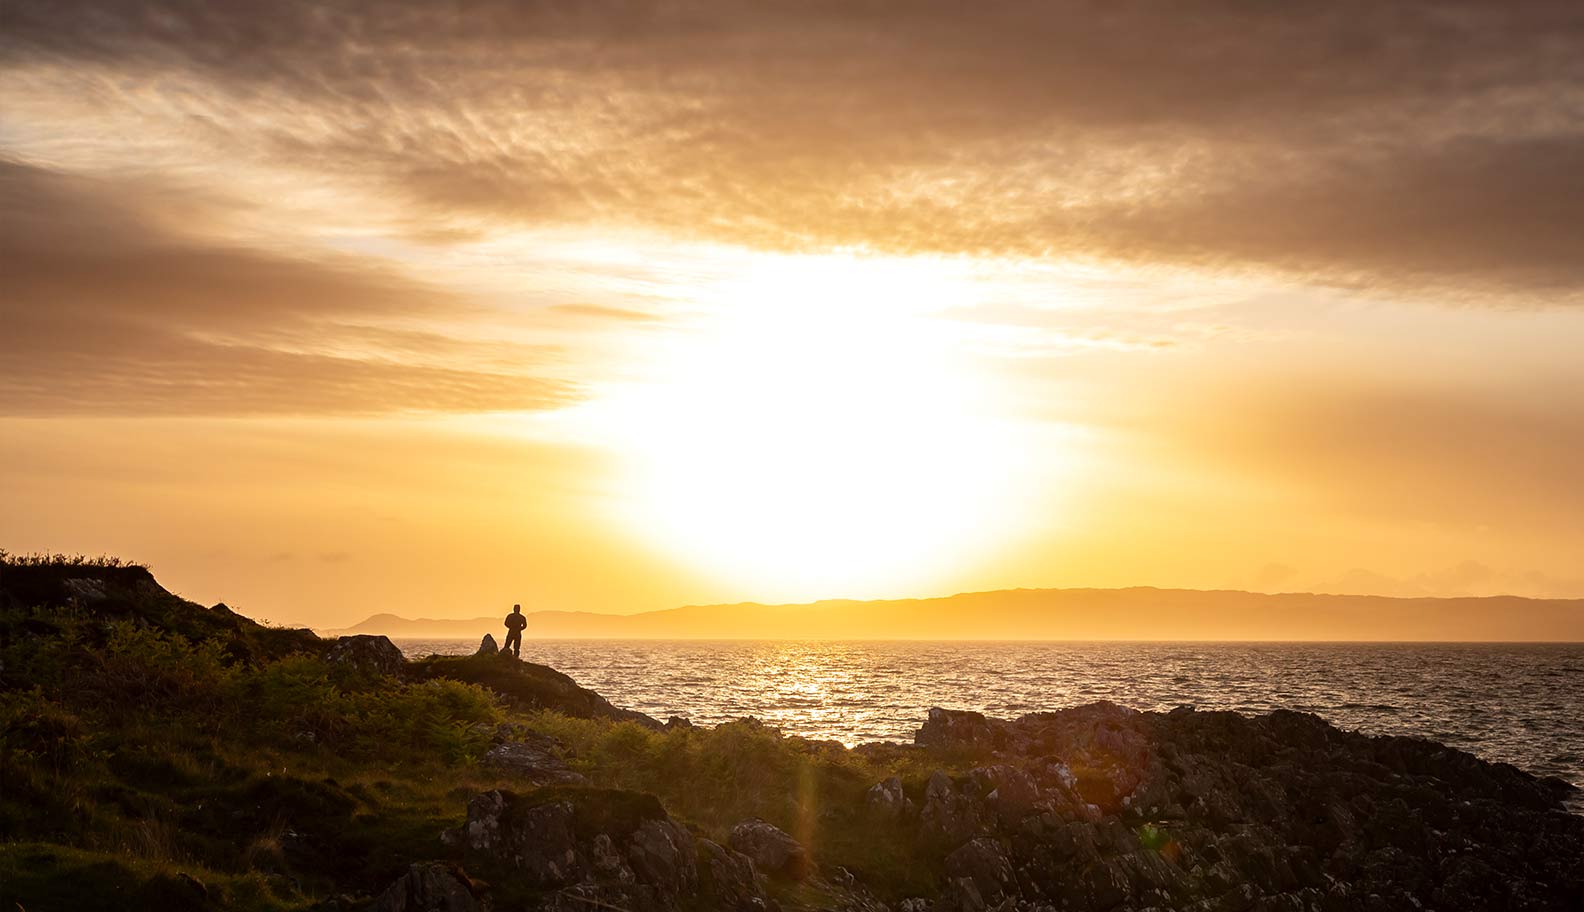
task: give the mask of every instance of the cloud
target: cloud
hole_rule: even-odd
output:
[[[654,314],[623,308],[587,303],[574,303],[571,304],[552,305],[549,309],[555,312],[592,319],[639,323],[658,322],[664,319]]]
[[[1309,281],[1529,303],[1578,300],[1584,286],[1579,161],[1584,145],[1584,11],[1575,3],[1363,2],[1312,4],[1090,2],[954,4],[688,2],[662,5],[483,1],[443,4],[395,1],[281,5],[263,17],[245,4],[10,2],[0,66],[31,74],[75,104],[142,111],[154,128],[204,138],[226,156],[313,171],[374,194],[392,194],[429,214],[413,222],[430,239],[493,224],[636,226],[780,249],[840,246],[1083,258],[1285,273]]]
[[[7,284],[0,311],[0,415],[90,414],[149,415],[361,414],[400,411],[468,411],[546,408],[574,395],[569,386],[534,374],[462,366],[500,355],[499,347],[481,346],[485,358],[468,359],[469,344],[439,334],[381,326],[418,317],[469,310],[463,302],[356,258],[308,259],[196,239],[168,229],[149,211],[148,188],[72,178],[16,162],[0,162],[0,271]],[[286,341],[306,335],[342,353],[293,349]],[[435,352],[450,363],[434,363]]]

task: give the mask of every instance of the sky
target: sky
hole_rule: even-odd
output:
[[[504,607],[631,612],[687,604],[926,596],[996,588],[1143,585],[1374,594],[1584,596],[1584,8],[1572,2],[1097,3],[371,2],[0,2],[0,549],[105,554],[146,561],[170,589],[280,623],[345,626],[373,613],[469,618]]]

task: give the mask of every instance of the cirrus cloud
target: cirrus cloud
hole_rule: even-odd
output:
[[[1584,285],[1584,184],[1584,11],[1568,2],[1254,4],[1232,0],[1185,6],[1132,2],[946,4],[829,3],[363,2],[282,4],[265,18],[241,4],[12,2],[0,65],[77,104],[196,141],[245,163],[312,173],[423,212],[413,229],[430,239],[519,225],[630,226],[786,250],[840,247],[1089,259],[1287,274],[1306,281],[1524,304],[1578,301]]]

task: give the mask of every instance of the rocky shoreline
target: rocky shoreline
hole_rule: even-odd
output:
[[[928,863],[939,859],[945,874],[938,893],[883,903],[849,868],[816,864],[796,838],[761,820],[738,824],[727,847],[695,836],[646,795],[584,789],[488,792],[469,801],[466,823],[446,837],[464,850],[466,866],[536,892],[534,908],[612,907],[641,912],[697,908],[755,910],[784,908],[773,887],[813,882],[829,907],[870,912],[981,912],[985,910],[1130,910],[1577,909],[1584,894],[1584,818],[1563,812],[1560,801],[1573,788],[1429,742],[1404,738],[1374,738],[1339,731],[1316,716],[1283,711],[1257,718],[1183,708],[1161,715],[1100,703],[1002,721],[971,712],[933,709],[912,746],[865,745],[858,751],[916,751],[927,756],[983,758],[962,776],[933,771],[918,790],[893,777],[872,785],[861,812]],[[422,875],[416,867],[375,905],[382,912],[397,912]],[[444,908],[488,908],[488,896]]]
[[[1584,819],[1563,808],[1575,787],[1418,738],[1361,736],[1304,713],[1140,712],[1104,702],[1002,720],[967,711],[932,708],[910,744],[844,745],[783,735],[749,718],[709,729],[623,710],[552,669],[494,654],[409,660],[384,636],[321,640],[310,633],[262,627],[222,606],[207,609],[170,596],[141,568],[6,567],[0,579],[0,708],[6,711],[1,899],[25,909],[117,908],[442,912],[694,912],[963,912],[1341,910],[1576,910],[1584,908]],[[163,832],[158,855],[136,841]],[[73,902],[35,901],[48,888]]]

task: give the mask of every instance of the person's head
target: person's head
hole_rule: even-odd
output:
[[[514,614],[521,614],[521,608],[520,604],[514,604],[512,609]]]

